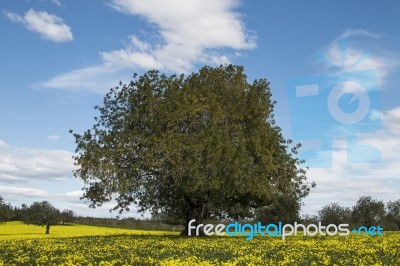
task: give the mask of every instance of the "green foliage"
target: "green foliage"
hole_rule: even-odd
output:
[[[385,215],[385,206],[383,202],[379,200],[372,199],[372,197],[368,196],[363,196],[359,198],[356,204],[353,208],[352,213],[352,217],[354,222],[368,227],[378,225],[384,219]]]
[[[0,223],[10,220],[13,214],[13,211],[11,205],[9,203],[5,203],[4,200],[0,194]]]
[[[73,210],[68,209],[64,209],[60,214],[60,218],[63,224],[66,223],[64,222],[70,223],[74,222],[74,220],[76,216]]]
[[[203,215],[235,217],[235,209],[244,210],[243,215],[254,216],[254,209],[270,205],[280,197],[292,197],[298,202],[309,193],[309,185],[306,181],[306,171],[299,166],[300,162],[295,156],[300,145],[294,145],[283,137],[280,129],[275,123],[273,112],[274,107],[268,81],[261,79],[248,83],[242,67],[229,65],[214,68],[205,66],[198,72],[187,76],[167,76],[156,71],[150,71],[130,82],[113,89],[105,96],[103,105],[95,108],[101,113],[93,127],[82,134],[73,133],[77,144],[75,162],[78,167],[74,174],[85,182],[84,198],[90,201],[93,208],[115,198],[117,202],[115,209],[122,211],[128,209],[130,204],[136,203],[141,211],[149,210],[154,214],[161,212],[180,217],[202,219]]]
[[[278,222],[287,223],[293,223],[299,221],[300,217],[299,213],[300,211],[301,203],[298,199],[295,194],[282,194],[273,202],[269,206],[265,206],[256,210],[256,221],[260,221],[266,224],[272,223],[277,224]]]
[[[32,203],[32,205],[25,210],[23,222],[40,226],[46,226],[46,234],[50,234],[49,233],[50,226],[55,224],[59,222],[60,220],[60,213],[58,209],[53,206],[47,201],[43,201],[41,202],[36,202]]]
[[[386,217],[388,221],[389,222],[395,224],[397,230],[400,230],[400,198],[399,200],[391,201],[387,202],[387,212]]]
[[[337,203],[332,203],[325,206],[319,211],[318,212],[318,217],[322,224],[333,224],[337,225],[345,223],[349,223],[351,220],[351,209],[347,207],[343,207],[341,206]]]

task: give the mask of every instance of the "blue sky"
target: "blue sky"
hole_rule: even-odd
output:
[[[140,74],[154,67],[168,73],[189,73],[204,65],[216,65],[229,62],[244,66],[249,79],[266,78],[270,81],[273,97],[277,101],[276,118],[285,135],[312,145],[316,139],[328,140],[311,155],[303,154],[310,161],[309,179],[317,181],[317,186],[304,201],[303,213],[313,214],[324,205],[334,201],[346,206],[352,206],[360,195],[369,195],[386,201],[400,198],[399,152],[400,136],[400,95],[398,83],[400,55],[399,1],[307,1],[307,5],[301,1],[167,0],[112,0],[108,1],[22,0],[3,0],[0,5],[0,31],[3,37],[0,46],[0,195],[15,205],[41,200],[49,200],[60,209],[71,208],[81,215],[110,216],[108,203],[101,209],[92,210],[79,200],[83,183],[72,177],[74,140],[68,133],[69,129],[80,132],[91,127],[95,115],[94,106],[101,103],[103,95],[121,80],[127,82],[135,71]],[[337,82],[343,84],[338,105],[345,116],[358,108],[364,98],[352,102],[351,94],[368,96],[369,105],[362,119],[349,125],[332,118],[327,98]],[[357,138],[357,142],[379,151],[379,157],[370,158],[368,152],[356,152],[361,162],[349,162],[349,136]],[[300,98],[293,96],[296,89],[317,82],[321,90],[318,97]],[[329,166],[315,167],[312,156],[322,159],[331,158]],[[345,79],[354,79],[363,85],[360,91]],[[353,67],[353,62],[370,54]]]

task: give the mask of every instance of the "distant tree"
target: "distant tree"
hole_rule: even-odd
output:
[[[59,222],[60,220],[60,211],[49,203],[48,201],[44,201],[40,202],[35,202],[29,207],[26,210],[25,216],[23,222],[40,226],[45,226],[46,228],[46,234],[50,234],[50,226],[55,224]]]
[[[2,196],[0,194],[0,223],[4,222],[5,220],[5,216],[3,212],[3,208],[4,200]]]
[[[399,200],[393,201],[389,201],[386,206],[387,208],[387,214],[386,216],[388,221],[395,224],[397,228],[397,230],[400,230],[400,198]]]
[[[65,222],[69,223],[74,222],[74,220],[76,216],[73,210],[68,209],[64,209],[61,213],[60,215],[60,219],[61,219],[63,226],[65,223]]]
[[[363,196],[359,198],[356,204],[353,208],[352,213],[352,218],[353,222],[357,224],[366,226],[368,227],[376,225],[380,222],[385,218],[385,206],[383,202],[379,200],[373,199],[369,196]]]
[[[256,211],[256,220],[266,223],[277,223],[280,221],[284,223],[292,223],[300,220],[300,211],[301,205],[299,201],[294,197],[289,196],[291,195],[282,195],[278,198],[268,206],[261,208]]]
[[[280,128],[274,123],[274,103],[268,82],[263,78],[249,83],[242,66],[227,65],[218,67],[205,67],[187,77],[173,75],[169,77],[156,71],[150,71],[127,84],[111,89],[104,99],[104,105],[95,108],[100,112],[93,127],[82,134],[73,133],[77,145],[75,161],[77,168],[74,174],[85,182],[85,197],[94,208],[114,199],[118,202],[114,209],[125,210],[132,204],[137,204],[140,211],[163,212],[170,214],[179,214],[186,227],[182,234],[188,234],[187,222],[195,218],[195,225],[201,223],[206,212],[234,216],[230,209],[237,206],[246,215],[254,215],[254,209],[269,206],[280,196],[286,195],[299,201],[309,193],[310,185],[306,181],[306,170],[300,167],[302,162],[296,156],[299,146],[284,138]]]
[[[26,212],[28,208],[28,205],[23,203],[20,207],[16,206],[14,207],[12,220],[17,221],[24,221],[26,218]]]
[[[0,223],[7,221],[11,219],[13,214],[13,210],[10,204],[5,202],[1,195],[0,196]]]
[[[318,224],[318,216],[316,215],[312,215],[306,214],[301,217],[301,223],[305,225],[314,224]]]
[[[350,223],[351,221],[351,208],[347,207],[343,207],[341,206],[337,203],[332,203],[322,207],[322,208],[318,213],[318,218],[321,222],[323,224],[333,224],[338,225],[344,223]]]

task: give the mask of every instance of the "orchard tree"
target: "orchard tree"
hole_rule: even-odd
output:
[[[40,202],[35,202],[29,207],[25,210],[25,214],[23,222],[40,226],[46,226],[46,234],[50,234],[50,226],[55,224],[60,221],[60,213],[58,209],[53,206],[47,201]]]
[[[351,219],[351,209],[348,207],[344,207],[340,205],[337,203],[332,203],[325,206],[319,211],[318,212],[318,217],[322,224],[333,224],[337,225],[345,223],[349,223]]]
[[[301,203],[295,194],[290,194],[288,195],[282,195],[277,197],[277,199],[268,206],[263,206],[265,207],[259,208],[256,212],[256,220],[262,222],[266,224],[272,223],[277,224],[278,222],[287,223],[293,223],[300,220],[300,215]]]
[[[363,196],[359,198],[356,204],[353,208],[352,213],[352,217],[354,222],[367,227],[379,225],[377,224],[382,221],[385,216],[385,206],[383,202],[379,200],[373,199],[369,196]]]
[[[26,219],[26,215],[28,207],[28,205],[24,203],[19,207],[15,206],[13,212],[13,217],[12,219],[16,221],[25,221]]]
[[[75,161],[77,169],[73,174],[83,180],[85,185],[83,198],[89,200],[91,208],[116,199],[115,210],[128,210],[131,204],[136,204],[141,212],[148,210],[154,214],[159,212],[174,215],[179,214],[185,223],[183,234],[188,234],[187,222],[195,218],[194,225],[202,223],[205,214],[235,216],[234,207],[243,210],[245,215],[254,215],[254,210],[272,204],[279,197],[295,197],[298,202],[309,193],[310,185],[306,180],[306,172],[300,165],[301,161],[295,156],[299,147],[283,137],[281,130],[275,123],[273,112],[275,102],[271,98],[269,84],[264,78],[248,83],[243,67],[228,65],[218,67],[205,67],[188,76],[167,76],[154,70],[134,79],[128,84],[120,84],[106,95],[102,106],[94,107],[100,112],[93,127],[82,134],[69,131],[74,135],[77,147]]]
[[[63,226],[65,223],[65,222],[69,223],[73,222],[76,216],[75,212],[72,210],[68,209],[64,209],[60,214],[60,218],[62,222]]]
[[[0,223],[7,221],[11,218],[13,214],[13,210],[10,204],[5,202],[1,195],[0,196]]]
[[[397,228],[397,230],[400,230],[400,200],[395,200],[397,201],[389,201],[386,206],[387,208],[387,214],[386,216],[388,221],[395,224]]]

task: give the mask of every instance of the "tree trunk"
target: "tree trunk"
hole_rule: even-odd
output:
[[[49,234],[50,229],[50,225],[49,221],[46,225],[46,234]]]
[[[188,207],[186,213],[186,221],[184,230],[181,233],[181,235],[186,236],[195,236],[197,235],[196,231],[197,225],[202,224],[203,222],[203,217],[205,202],[205,200],[196,198],[185,197],[188,204]],[[204,232],[202,227],[198,231],[198,235],[204,235]],[[196,220],[191,223],[191,227],[190,234],[189,233],[189,226],[188,228],[189,223],[192,219]]]

